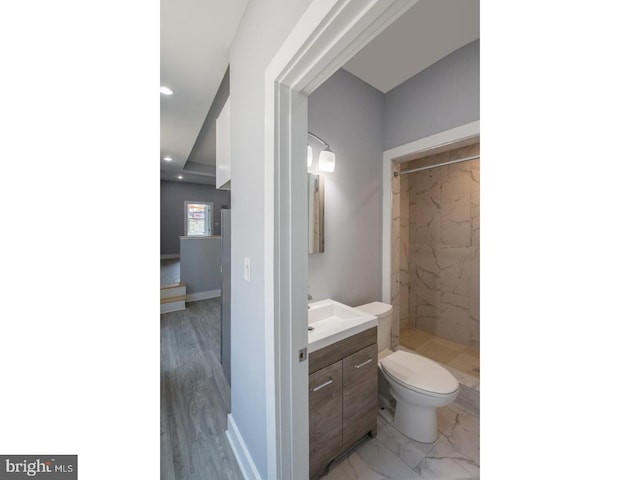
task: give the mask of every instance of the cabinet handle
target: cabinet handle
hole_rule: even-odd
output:
[[[315,392],[333,383],[333,381],[334,380],[330,379],[328,381],[312,389],[312,392]]]
[[[362,363],[357,365],[354,365],[354,368],[358,369],[364,366],[372,361],[372,358],[369,358],[369,359]]]

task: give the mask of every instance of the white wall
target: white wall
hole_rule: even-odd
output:
[[[325,253],[309,255],[309,291],[316,300],[331,298],[352,306],[381,300],[381,162],[383,150],[383,119],[384,97],[382,93],[341,68],[309,96],[308,114],[309,120],[309,130],[329,143],[336,156],[336,165],[334,173],[325,173]],[[316,163],[321,145],[310,140]]]
[[[265,263],[264,238],[265,223],[264,216],[265,169],[264,165],[265,121],[264,107],[265,99],[265,71],[268,64],[310,2],[309,0],[253,0],[248,5],[231,47],[230,62],[231,66],[230,93],[232,100],[231,120],[232,182],[231,198],[232,232],[231,237],[232,265],[231,278],[232,288],[231,348],[232,382],[231,415],[260,476],[267,479],[268,461],[268,445],[275,440],[268,437],[268,433],[267,390],[265,371],[265,341],[273,342],[265,337],[265,288],[264,267]],[[251,282],[245,282],[243,278],[244,257],[251,260]]]

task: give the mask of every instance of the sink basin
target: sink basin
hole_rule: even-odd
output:
[[[331,299],[317,301],[309,304],[308,315],[308,352],[310,353],[355,334],[364,331],[377,325],[377,317],[358,310],[354,308]]]

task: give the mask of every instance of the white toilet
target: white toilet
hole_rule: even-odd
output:
[[[454,401],[458,394],[459,384],[455,377],[443,367],[432,360],[416,354],[404,351],[390,351],[391,339],[392,306],[381,302],[372,302],[355,308],[378,317],[378,366],[388,383],[391,396],[396,400],[395,412],[393,418],[393,426],[407,436],[420,442],[429,443],[435,442],[438,434],[436,408],[448,405]]]

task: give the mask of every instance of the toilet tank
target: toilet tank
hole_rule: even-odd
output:
[[[378,318],[378,327],[377,334],[378,350],[379,352],[386,348],[391,348],[391,335],[392,313],[392,305],[381,302],[373,302],[367,304],[361,305],[355,308]]]

